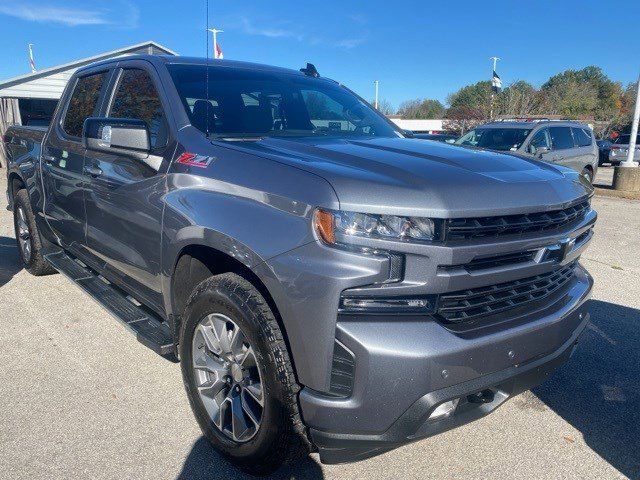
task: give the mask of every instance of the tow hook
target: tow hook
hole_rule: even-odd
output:
[[[495,394],[491,389],[486,389],[481,391],[467,396],[468,403],[489,403],[493,402]]]

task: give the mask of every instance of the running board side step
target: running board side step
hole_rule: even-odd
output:
[[[89,295],[129,330],[134,333],[139,342],[161,355],[170,355],[174,353],[174,343],[167,324],[154,314],[142,306],[122,290],[61,250],[45,254],[44,258],[56,269],[72,281]]]

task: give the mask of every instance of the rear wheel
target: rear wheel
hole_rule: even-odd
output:
[[[203,432],[215,448],[225,455],[232,463],[250,474],[267,475],[286,462],[309,452],[297,404],[298,387],[280,327],[264,298],[247,280],[235,274],[227,273],[209,278],[198,285],[189,300],[184,313],[179,345],[183,378],[192,409]]]
[[[34,275],[39,276],[52,274],[57,272],[44,258],[42,254],[42,244],[30,203],[27,191],[21,188],[14,197],[14,222],[15,234],[21,258],[25,269]]]

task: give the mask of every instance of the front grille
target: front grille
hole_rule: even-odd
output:
[[[562,288],[572,277],[576,263],[575,262],[555,271],[519,280],[483,287],[442,294],[439,300],[437,315],[443,322],[457,324],[505,311],[548,296]]]
[[[482,270],[507,266],[519,264],[533,261],[538,250],[526,250],[528,251],[523,251],[496,256],[475,259],[468,263],[461,266],[469,272],[474,272]]]
[[[581,202],[564,209],[546,212],[490,217],[448,219],[445,226],[445,235],[447,240],[480,238],[481,237],[495,237],[553,230],[583,218],[590,209],[589,200]]]

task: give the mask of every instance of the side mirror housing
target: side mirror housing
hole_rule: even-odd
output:
[[[414,138],[414,132],[410,130],[406,130],[406,129],[402,131],[404,136],[407,138]]]
[[[549,152],[549,149],[546,147],[539,147],[535,149],[535,154],[540,157],[545,154]]]
[[[92,150],[124,154],[130,153],[145,154],[149,152],[150,148],[150,140],[149,131],[145,122],[137,119],[111,118],[102,118],[90,117],[85,120],[83,128],[83,142],[86,149]]]

